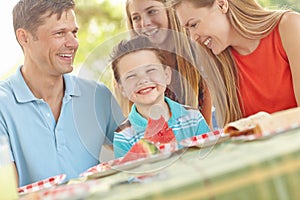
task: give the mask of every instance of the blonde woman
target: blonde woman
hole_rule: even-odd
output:
[[[172,69],[172,81],[166,92],[166,96],[182,104],[185,104],[199,109],[205,118],[208,124],[212,124],[212,105],[211,94],[207,88],[207,84],[200,75],[198,70],[195,66],[196,61],[193,58],[193,53],[191,49],[191,44],[187,37],[183,34],[184,30],[180,26],[173,10],[165,8],[164,0],[127,0],[126,5],[126,10],[128,26],[132,36],[141,35],[147,36],[151,41],[159,46],[164,52],[168,64]],[[121,95],[117,95],[121,105],[126,115],[129,111],[131,106]],[[197,61],[200,69],[200,65],[212,65],[214,62],[201,60],[201,62]]]
[[[259,111],[266,111],[270,113],[277,111],[299,106],[300,102],[300,16],[298,13],[286,10],[269,10],[262,7],[254,0],[199,0],[195,1],[191,0],[168,0],[168,2],[175,10],[181,25],[188,30],[191,38],[207,49],[207,51],[218,63],[227,91],[232,103],[227,112],[229,122],[243,117],[248,116]]]

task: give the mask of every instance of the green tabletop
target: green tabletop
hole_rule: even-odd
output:
[[[73,193],[75,195],[67,199],[141,199],[176,199],[180,200],[185,199],[242,200],[251,200],[255,199],[272,200],[283,200],[300,199],[300,129],[294,129],[266,139],[247,142],[238,142],[230,140],[214,146],[202,149],[193,147],[181,150],[168,158],[154,163],[148,163],[127,171],[121,171],[112,175],[96,179],[88,179],[84,178],[71,180],[67,185],[72,186],[77,186],[82,190]],[[127,180],[138,180],[142,182],[127,183]]]
[[[300,193],[298,188],[300,188],[300,129],[295,129],[267,139],[249,142],[242,142],[227,141],[221,144],[211,147],[203,149],[195,148],[189,148],[165,160],[150,164],[146,164],[126,172],[122,172],[106,177],[99,179],[99,185],[94,187],[90,193],[88,199],[97,199],[101,198],[110,199],[219,199],[229,200],[236,199],[300,199]],[[140,183],[122,184],[113,184],[130,177],[137,177],[144,174],[150,176]],[[106,183],[111,183],[110,187],[103,189]]]

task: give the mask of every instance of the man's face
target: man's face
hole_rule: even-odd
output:
[[[73,63],[76,52],[78,48],[78,41],[77,37],[78,27],[74,11],[70,9],[62,13],[61,19],[57,20],[57,15],[53,15],[50,17],[46,17],[49,13],[44,14],[45,19],[45,23],[39,27],[34,35],[29,34],[29,39],[28,43],[24,49],[25,55],[25,59],[27,59],[32,67],[37,68],[41,71],[46,73],[50,75],[56,76],[67,73],[71,72],[73,69]]]

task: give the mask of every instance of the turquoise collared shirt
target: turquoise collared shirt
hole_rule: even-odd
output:
[[[104,143],[112,144],[114,131],[119,123],[124,119],[120,108],[109,90],[102,84],[91,81],[84,80],[74,76],[64,75],[65,91],[62,104],[61,112],[57,123],[49,106],[43,99],[39,99],[34,96],[26,84],[20,72],[21,66],[14,75],[0,83],[0,134],[8,135],[10,142],[12,159],[16,164],[19,177],[19,187],[43,179],[60,174],[66,174],[68,179],[76,177],[90,167],[99,163],[99,156],[101,148]]]
[[[173,130],[175,136],[178,143],[184,139],[194,136],[202,134],[211,131],[200,111],[196,109],[193,109],[187,106],[182,105],[166,97],[165,96],[165,100],[169,107],[172,114],[170,118],[167,123],[169,127]],[[137,141],[144,137],[144,133],[146,129],[148,121],[137,112],[135,104],[133,105],[130,113],[127,120],[124,121],[119,127],[115,133],[114,142],[114,154],[116,158],[124,156]],[[180,144],[178,148],[182,148]]]

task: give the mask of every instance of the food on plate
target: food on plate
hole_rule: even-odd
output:
[[[224,133],[226,133],[233,137],[243,135],[259,134],[268,133],[278,132],[282,130],[288,129],[300,126],[300,107],[295,107],[297,108],[293,108],[269,114],[265,112],[259,112],[250,116],[246,118],[243,118],[234,122],[228,123],[224,128]]]
[[[246,118],[243,118],[239,120],[229,123],[224,127],[224,133],[228,133],[230,136],[249,135],[261,132],[259,125],[259,121],[260,121],[266,118],[269,118],[271,115],[265,112],[259,112]]]
[[[160,144],[164,144],[169,143],[177,141],[176,140],[173,130],[169,127],[168,128],[168,124],[165,120],[163,116],[162,115],[159,119],[155,119],[149,118],[145,133],[144,134],[144,138],[149,141],[154,143],[154,144],[158,143]]]
[[[142,158],[146,158],[156,154],[160,153],[160,151],[154,144],[149,141],[148,141],[145,139],[141,139],[136,143],[135,143],[127,153],[120,161],[118,164],[122,164],[127,162]]]

